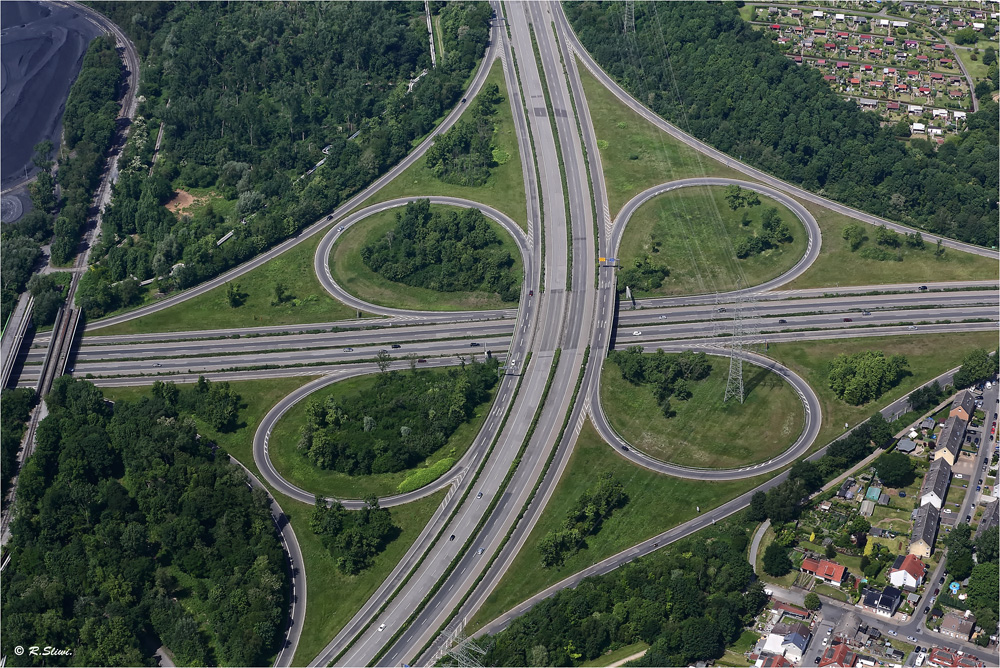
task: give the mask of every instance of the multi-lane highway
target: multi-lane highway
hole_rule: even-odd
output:
[[[803,403],[806,425],[792,447],[772,460],[731,470],[695,470],[652,459],[621,440],[607,421],[600,403],[600,372],[608,349],[638,344],[647,350],[699,350],[719,355],[741,293],[754,292],[763,342],[997,329],[997,281],[776,290],[802,274],[819,255],[823,238],[814,217],[794,197],[819,204],[864,221],[908,232],[909,228],[858,212],[778,180],[725,156],[654,115],[612,82],[581,47],[557,2],[497,4],[490,46],[465,96],[471,104],[495,58],[501,59],[519,144],[528,206],[528,230],[522,230],[509,216],[479,203],[451,197],[428,197],[433,203],[478,208],[515,238],[526,269],[519,308],[472,312],[420,312],[371,304],[337,286],[328,269],[331,248],[342,231],[376,212],[404,205],[412,196],[353,210],[423,155],[436,135],[452,126],[469,103],[460,104],[414,152],[367,189],[287,242],[211,281],[152,306],[93,323],[72,364],[74,375],[91,377],[102,386],[148,384],[158,379],[189,383],[200,374],[230,380],[299,375],[322,376],[285,397],[263,418],[252,443],[255,461],[266,483],[290,498],[311,504],[315,493],[287,482],[269,461],[270,434],[288,408],[323,386],[377,370],[372,358],[382,349],[394,357],[393,368],[448,365],[488,350],[504,359],[507,368],[482,431],[452,471],[423,489],[382,499],[383,506],[399,505],[447,488],[445,500],[386,580],[310,665],[427,664],[445,645],[437,632],[457,612],[459,620],[474,613],[502,578],[551,497],[572,452],[576,431],[589,413],[599,432],[618,455],[663,474],[707,480],[730,480],[779,470],[812,448],[821,422],[819,399],[803,379],[765,356],[746,354],[747,363],[768,367],[792,385]],[[619,308],[615,269],[597,266],[596,257],[615,257],[630,216],[650,198],[677,188],[735,183],[781,201],[799,217],[809,237],[806,253],[794,267],[767,283],[731,293],[642,299],[633,310]],[[221,285],[325,230],[313,260],[315,274],[333,298],[378,317],[333,323],[119,336],[100,334],[101,328],[158,311]],[[573,52],[624,102],[670,135],[757,180],[699,178],[663,183],[638,194],[611,218],[600,153]],[[587,569],[514,609],[519,614],[543,597],[592,573],[606,572],[745,507],[751,492]],[[277,658],[278,666],[291,663],[305,614],[303,578],[292,585],[301,595],[292,609],[289,640]],[[42,367],[42,351],[31,349],[19,382],[34,383]],[[995,252],[944,239],[947,246],[996,258]],[[280,523],[280,508],[276,513],[293,565],[303,563]],[[513,612],[486,627],[495,631],[509,621]],[[767,489],[784,479],[780,474],[758,489]],[[882,412],[903,410],[898,402]]]

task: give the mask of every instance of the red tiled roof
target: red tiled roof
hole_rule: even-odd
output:
[[[823,654],[818,665],[822,668],[829,666],[851,667],[855,665],[857,658],[855,654],[849,650],[846,644],[842,643],[837,643],[827,648]]]
[[[888,102],[887,105],[887,109],[892,110],[896,110],[900,109],[900,106],[898,102]]]
[[[819,561],[811,558],[805,558],[802,563],[801,570],[814,574],[819,577],[840,582],[842,582],[846,574],[846,567],[824,559]],[[852,79],[852,82],[856,81]]]
[[[834,75],[825,75],[824,80],[830,81],[834,81],[838,78]]]
[[[792,666],[794,665],[782,656],[778,655],[769,655],[763,659],[763,663],[761,664],[764,668],[779,667],[783,668]]]
[[[808,618],[809,614],[807,610],[794,606],[780,602],[776,602],[773,609],[793,614],[804,618]]]
[[[899,570],[905,571],[908,573],[918,581],[923,578],[926,572],[926,567],[921,560],[912,554],[906,555],[898,570],[893,568],[891,572],[901,571]]]
[[[844,61],[838,61],[836,65],[839,68],[845,68],[849,67],[849,63]]]
[[[850,81],[851,84],[859,84],[861,83],[859,78],[851,78]]]

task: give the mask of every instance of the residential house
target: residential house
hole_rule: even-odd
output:
[[[936,81],[943,82],[944,76],[943,78],[943,74],[939,73],[931,73],[929,78],[933,81]]]
[[[919,87],[918,90],[918,94],[922,95],[931,96],[932,92],[930,88],[928,87]]]
[[[952,59],[942,58],[940,59],[939,60],[939,64],[942,66],[946,67],[950,67],[953,61]]]
[[[770,28],[773,30],[778,31],[782,28],[781,27],[780,24],[771,24]]]
[[[881,58],[882,54],[882,49],[880,48],[871,48],[868,52],[870,56],[875,57]]]
[[[964,94],[961,90],[956,90],[952,89],[954,90],[949,90],[949,99],[961,99]]]
[[[812,33],[816,36],[826,36],[828,32],[824,29],[814,29]]]
[[[932,110],[932,114],[934,118],[942,118],[947,119],[948,115],[948,110],[939,108]]]
[[[849,83],[852,85],[860,85],[861,81],[860,78],[854,77],[853,77],[849,79]]]
[[[967,609],[963,615],[953,611],[949,611],[943,618],[941,626],[939,630],[941,635],[966,641],[970,639],[971,635],[975,628],[976,617]]]
[[[791,624],[779,623],[774,626],[768,636],[762,651],[776,655],[780,655],[795,663],[800,662],[811,635],[808,626],[802,623],[795,623]]]
[[[824,44],[824,48],[829,51],[833,51],[837,49],[837,47],[836,43],[828,42]]]
[[[896,444],[896,451],[907,454],[913,453],[916,447],[915,442],[908,438],[903,438]],[[895,104],[895,107],[887,107],[890,109],[899,109],[899,103],[889,103],[891,104]]]
[[[936,427],[936,423],[932,417],[926,417],[921,423],[919,428],[927,430],[932,430]]]
[[[946,421],[942,430],[938,436],[935,446],[934,455],[935,459],[944,458],[952,467],[957,461],[968,422],[956,416],[951,416]]]
[[[961,655],[945,648],[933,647],[928,655],[928,662],[930,665],[939,666],[946,668],[983,668],[987,665],[973,656],[965,654]]]
[[[912,70],[907,72],[907,75],[908,79],[913,80],[919,80],[920,78],[920,73],[917,71],[912,71]]]
[[[984,533],[990,529],[1000,524],[1000,498],[989,503],[986,507],[975,533],[976,540]]]
[[[852,54],[856,55],[860,53],[860,47],[856,45],[850,45],[846,48],[850,54]]]
[[[848,39],[849,37],[849,33],[847,32],[837,32],[836,34],[836,38],[839,39]]]
[[[850,67],[850,63],[848,62],[842,61],[838,61],[836,64],[836,68],[839,69],[845,69]]]
[[[867,499],[862,502],[860,508],[860,514],[865,517],[870,517],[873,515],[875,507],[875,502]]]
[[[911,134],[924,134],[926,130],[925,124],[917,122],[911,125]]]
[[[904,48],[908,49],[913,48],[918,48],[919,44],[920,43],[915,40],[905,40],[904,43]]]
[[[944,44],[939,44],[934,44],[932,47],[933,50],[941,52],[945,52],[947,50],[947,46]]]
[[[894,587],[890,586],[881,591],[873,588],[867,588],[863,589],[862,605],[865,609],[878,615],[888,617],[892,617],[898,608],[901,602],[901,592]]]
[[[891,37],[885,37],[884,40],[884,44],[888,46],[894,45],[895,43],[895,38]]]
[[[818,665],[820,668],[824,668],[828,666],[850,668],[857,665],[857,655],[851,651],[845,642],[835,642],[827,647],[821,656]]]
[[[899,111],[900,109],[900,103],[891,101],[887,103],[887,110],[892,111]]]
[[[793,56],[793,62],[800,64],[803,62],[802,56],[795,55],[797,56]]]
[[[930,504],[925,504],[915,511],[915,517],[908,553],[918,557],[929,558],[933,551],[935,538],[940,515],[939,509]]]
[[[871,43],[873,40],[873,36],[869,34],[863,34],[859,36],[859,42],[862,43]]]
[[[923,583],[926,572],[926,568],[925,564],[912,554],[898,556],[889,572],[889,580],[893,587],[915,589]]]
[[[823,77],[825,81],[836,81],[837,79],[838,78],[834,75],[824,75],[824,77]]]
[[[809,611],[792,605],[780,602],[775,602],[774,609],[782,614],[782,616],[788,616],[804,620],[808,619],[810,615]]]
[[[812,575],[818,579],[838,587],[844,583],[848,572],[845,566],[824,559],[818,560],[808,557],[803,560],[800,569],[801,571]]]
[[[949,413],[949,417],[955,416],[966,421],[970,421],[974,415],[975,409],[975,398],[972,392],[965,390],[957,395],[953,401]]]
[[[944,132],[943,128],[931,127],[927,129],[929,135],[935,137],[939,137],[943,136]]]
[[[819,10],[816,10],[812,12],[812,18],[819,19],[825,18],[824,17],[824,12]]]
[[[892,26],[895,28],[905,28],[908,26],[908,22],[904,21],[892,21]]]
[[[760,656],[755,664],[755,667],[768,668],[781,668],[794,666],[795,665],[780,655],[774,654],[767,654]]]
[[[952,114],[954,120],[965,120],[966,118],[966,112],[962,111],[953,111]]]
[[[917,55],[916,58],[917,61],[924,64],[929,64],[930,60],[927,56],[923,55]]]
[[[936,459],[931,464],[921,486],[920,495],[920,502],[921,506],[929,504],[940,510],[946,497],[952,473],[951,467],[945,459]]]

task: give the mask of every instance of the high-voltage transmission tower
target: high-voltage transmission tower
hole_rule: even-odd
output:
[[[477,644],[474,639],[465,634],[463,618],[455,621],[450,630],[446,629],[442,634],[447,638],[437,653],[432,659],[431,665],[435,665],[441,658],[447,656],[444,665],[465,668],[482,668],[481,660],[487,651]]]
[[[730,365],[729,374],[724,396],[724,403],[735,396],[742,404],[746,399],[743,378],[743,364],[746,352],[755,350],[762,341],[760,331],[760,323],[756,308],[756,293],[746,292],[738,295],[733,320],[733,332],[728,346],[730,354]]]
[[[626,34],[635,32],[635,8],[634,6],[635,0],[625,0],[624,15],[624,27],[623,32]]]

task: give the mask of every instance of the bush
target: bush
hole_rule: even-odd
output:
[[[776,543],[771,543],[765,551],[762,562],[763,570],[768,574],[775,577],[781,577],[792,571],[793,565],[788,555],[788,549]]]
[[[407,477],[398,485],[397,490],[400,493],[407,493],[423,487],[437,479],[448,471],[454,464],[456,460],[452,457],[445,457],[429,467],[419,469]]]

